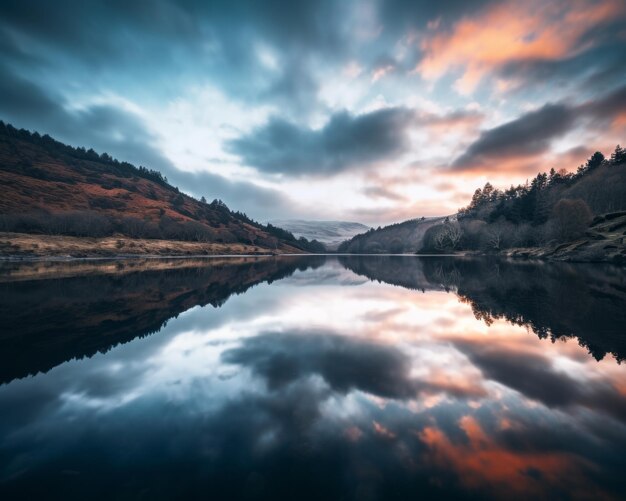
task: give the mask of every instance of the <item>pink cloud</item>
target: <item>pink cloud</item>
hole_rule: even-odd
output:
[[[416,69],[426,80],[436,80],[451,71],[461,71],[461,75],[454,85],[459,93],[471,94],[486,74],[508,62],[527,60],[555,60],[574,55],[590,47],[593,41],[581,42],[582,36],[594,27],[624,14],[626,10],[625,4],[619,0],[604,0],[600,1],[576,0],[545,2],[531,0],[527,2],[511,1],[497,5],[475,16],[463,18],[447,32],[434,31],[423,38],[421,45],[424,57]]]

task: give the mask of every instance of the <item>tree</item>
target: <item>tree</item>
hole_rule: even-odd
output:
[[[447,234],[450,245],[452,249],[456,249],[460,242],[463,236],[462,228],[457,224],[449,224],[447,230]]]
[[[203,195],[200,200],[201,203],[206,204],[207,202],[206,198]]]
[[[578,199],[561,199],[554,207],[551,218],[554,235],[559,241],[570,241],[582,235],[589,225],[593,217],[591,210],[585,201]]]
[[[184,203],[184,198],[182,194],[178,194],[172,201],[172,203],[175,207],[179,207],[183,205]]]
[[[502,233],[503,235],[502,227],[498,224],[493,224],[489,229],[487,233],[487,243],[490,248],[496,250],[500,250],[502,243]]]
[[[588,160],[585,166],[587,171],[589,171],[593,170],[598,167],[604,162],[605,158],[605,156],[600,152],[595,152]]]
[[[432,234],[432,244],[435,249],[441,251],[448,249],[453,250],[457,248],[463,236],[463,232],[459,224],[447,222],[434,228],[434,234]]]
[[[624,149],[619,145],[617,145],[614,152],[612,153],[611,158],[611,164],[613,165],[617,165],[621,164],[626,163],[626,149]]]

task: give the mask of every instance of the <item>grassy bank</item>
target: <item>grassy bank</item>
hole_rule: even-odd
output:
[[[148,239],[135,239],[123,236],[115,236],[98,238],[86,237],[77,237],[0,232],[0,258],[29,258],[64,257],[77,258],[100,257],[139,256],[187,256],[210,255],[260,255],[264,254],[303,253],[298,249],[284,244],[275,249],[238,243],[211,243]]]

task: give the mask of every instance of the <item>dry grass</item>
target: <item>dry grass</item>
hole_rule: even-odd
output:
[[[255,255],[289,253],[303,253],[298,249],[284,245],[278,250],[238,243],[231,244],[190,242],[182,241],[135,239],[122,236],[115,236],[100,238],[58,236],[0,232],[0,257],[60,257],[77,258],[100,257],[139,256],[189,256],[212,255]]]

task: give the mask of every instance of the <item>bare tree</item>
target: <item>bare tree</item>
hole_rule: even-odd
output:
[[[444,228],[441,228],[434,236],[433,241],[434,245],[437,250],[443,250],[445,247],[446,242],[447,238],[446,233]]]
[[[456,249],[462,238],[463,234],[461,227],[457,224],[449,224],[447,230],[447,237],[450,243],[452,249]]]
[[[498,225],[493,225],[489,229],[487,233],[487,243],[489,247],[495,250],[500,250],[502,242],[502,238],[503,234],[502,228]]]
[[[438,229],[433,238],[433,244],[437,250],[443,250],[447,248],[456,249],[463,236],[463,232],[459,224],[447,222]]]

